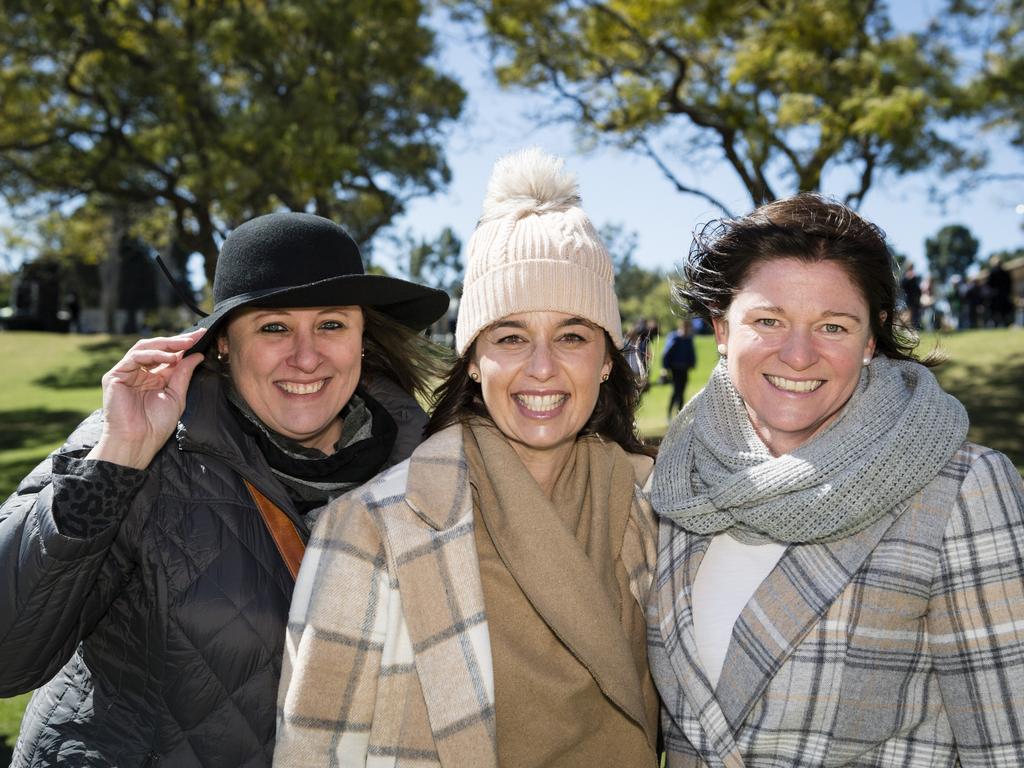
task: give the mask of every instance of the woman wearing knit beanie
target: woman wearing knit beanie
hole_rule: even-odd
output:
[[[581,207],[575,180],[556,158],[530,149],[499,160],[491,178],[482,218],[468,246],[467,272],[456,332],[458,360],[441,387],[425,441],[408,461],[345,497],[324,512],[308,547],[293,600],[281,693],[276,765],[559,766],[655,766],[658,702],[648,670],[644,613],[655,555],[653,518],[643,489],[653,464],[634,431],[637,385],[620,351],[622,335],[609,256]]]
[[[883,232],[841,204],[808,193],[766,205],[743,218],[712,223],[697,236],[675,295],[685,308],[714,324],[721,360],[705,388],[679,413],[660,449],[651,498],[661,521],[655,593],[649,610],[651,667],[664,702],[663,725],[669,767],[1024,765],[1024,487],[1013,465],[1000,453],[965,441],[969,421],[961,403],[942,391],[929,369],[936,361],[914,359],[915,338],[896,323],[898,287]]]

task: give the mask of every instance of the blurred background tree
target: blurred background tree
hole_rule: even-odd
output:
[[[626,326],[641,318],[657,320],[662,328],[671,327],[674,315],[674,306],[670,299],[671,286],[668,277],[659,269],[648,269],[637,263],[635,257],[638,240],[637,232],[627,229],[620,223],[609,223],[600,227],[599,232],[611,256],[615,273],[616,292],[619,300],[620,313]]]
[[[215,0],[148,0],[143,3],[9,0],[0,16],[0,192],[14,208],[44,205],[56,210],[85,197],[102,199],[120,233],[135,225],[134,211],[160,209],[170,222],[152,245],[162,250],[203,254],[207,278],[212,278],[220,236],[243,220],[274,209],[308,210],[344,221],[358,242],[367,243],[415,197],[436,192],[451,176],[443,154],[444,128],[459,116],[465,94],[457,82],[433,69],[434,33],[423,24],[424,5],[418,0],[300,0],[226,3]]]
[[[957,224],[944,226],[932,237],[925,240],[925,251],[931,274],[943,285],[954,275],[963,276],[974,263],[978,253],[979,243],[967,227]]]
[[[417,238],[408,233],[404,239],[409,261],[407,274],[410,279],[447,291],[453,297],[461,297],[464,267],[461,258],[462,242],[450,227],[445,227],[435,239]]]
[[[935,24],[936,29],[944,29],[949,39],[966,45],[977,54],[977,62],[965,92],[972,98],[974,107],[987,119],[985,127],[991,130],[1005,130],[1014,146],[1024,150],[1024,0],[948,0],[947,14],[941,15]],[[1010,178],[1024,180],[1022,174],[1012,174]],[[996,172],[995,177],[1006,178],[1003,174]]]

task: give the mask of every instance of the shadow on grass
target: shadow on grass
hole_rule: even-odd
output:
[[[1024,469],[1024,386],[1024,353],[1010,356],[998,367],[961,364],[947,371],[940,367],[937,374],[944,388],[964,404],[970,417],[970,440],[1000,451],[1007,455],[1019,470]]]
[[[5,742],[0,744],[0,765],[10,765],[13,758],[13,746]]]
[[[78,423],[82,421],[86,414],[76,410],[51,410],[44,408],[28,408],[19,410],[2,411],[4,425],[0,433],[0,452],[19,449],[50,445],[67,437]]]
[[[99,387],[103,375],[113,367],[122,357],[130,344],[123,340],[108,340],[84,345],[80,348],[88,357],[88,362],[78,367],[64,367],[56,369],[37,379],[33,383],[39,386],[52,389],[62,389]]]
[[[20,483],[50,452],[42,449],[37,456],[8,462],[0,463],[0,503],[7,499],[10,494],[14,492]],[[0,759],[0,766],[6,765]]]
[[[20,410],[0,412],[4,425],[0,432],[0,455],[7,451],[37,448],[37,452],[29,455],[21,454],[17,458],[0,461],[0,502],[15,489],[20,482],[47,454],[55,445],[59,445],[87,415],[79,411],[65,410],[56,411],[40,408],[29,408]],[[0,759],[0,765],[6,764]]]

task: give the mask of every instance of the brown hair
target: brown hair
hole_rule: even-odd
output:
[[[620,350],[615,347],[609,335],[604,330],[607,352],[612,364],[608,379],[600,386],[598,399],[592,414],[577,436],[596,434],[615,442],[628,452],[652,456],[657,452],[645,444],[636,432],[635,416],[641,394],[637,379]],[[475,415],[490,419],[479,384],[469,377],[469,367],[476,344],[475,339],[463,355],[455,360],[436,393],[435,405],[424,433],[427,437],[449,426],[466,421]]]
[[[815,193],[803,193],[761,206],[742,218],[713,220],[697,232],[673,290],[673,298],[687,311],[708,321],[723,317],[753,267],[769,259],[793,258],[807,262],[830,261],[840,265],[868,303],[870,328],[876,342],[876,351],[894,360],[916,360],[929,367],[941,363],[941,356],[933,353],[918,361],[914,351],[920,340],[913,331],[900,323],[897,314],[899,289],[897,265],[886,243],[884,232],[843,204]]]

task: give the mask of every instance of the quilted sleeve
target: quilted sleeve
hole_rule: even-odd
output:
[[[64,444],[30,473],[0,508],[0,696],[9,696],[27,691],[47,681],[72,655],[83,635],[109,604],[109,599],[97,600],[92,588],[122,520],[146,473],[82,459],[99,437],[101,420],[99,411],[84,421]]]

